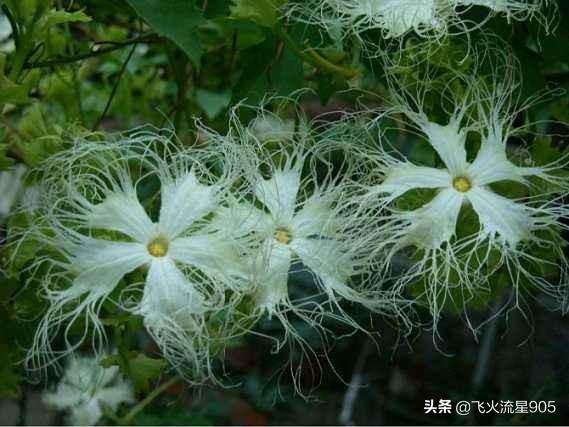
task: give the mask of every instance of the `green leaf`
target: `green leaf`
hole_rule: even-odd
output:
[[[8,7],[13,15],[17,18],[18,23],[26,25],[32,22],[44,13],[51,5],[52,1],[50,0],[4,0],[4,2]]]
[[[552,138],[547,137],[536,138],[533,144],[532,151],[532,160],[539,166],[543,166],[556,161],[563,155],[560,151],[553,146]]]
[[[68,12],[64,10],[59,10],[53,9],[44,14],[38,22],[38,25],[43,29],[47,29],[53,26],[73,22],[90,22],[91,18],[82,11],[72,12]]]
[[[0,251],[0,262],[8,264],[5,273],[12,277],[19,277],[25,265],[36,257],[38,253],[42,248],[42,244],[32,237],[32,233],[26,233],[25,237],[20,240],[17,245],[4,245]],[[7,229],[7,240],[10,241],[16,238],[17,234],[29,226],[28,216],[24,213],[18,213],[10,216],[8,220]],[[11,262],[7,263],[8,259]]]
[[[263,42],[256,46],[244,50],[240,56],[240,66],[242,70],[240,78],[234,88],[234,101],[238,101],[247,98],[248,102],[254,104],[260,101],[270,89],[268,84],[267,71],[275,55],[276,45],[274,38],[269,35]]]
[[[12,104],[24,104],[29,102],[29,96],[28,98],[29,89],[28,85],[15,83],[6,76],[4,71],[5,69],[6,56],[4,54],[0,54],[0,105],[9,103]]]
[[[137,389],[145,390],[149,390],[149,381],[158,377],[167,365],[166,361],[162,359],[156,359],[148,357],[141,353],[138,353],[136,357],[130,360],[130,365],[131,377]]]
[[[23,331],[17,320],[17,316],[11,307],[4,305],[0,305],[0,322],[3,326],[0,331],[0,397],[5,397],[14,398],[19,396],[20,392],[20,384],[23,380],[18,361],[21,360],[21,343],[18,343],[17,338]],[[0,276],[0,286],[4,285]]]
[[[231,91],[215,92],[202,89],[197,89],[195,95],[196,101],[199,107],[205,112],[209,119],[213,119],[219,115],[224,109],[228,107],[232,97]]]
[[[250,20],[262,26],[273,28],[277,24],[279,17],[279,8],[283,6],[288,0],[232,0],[232,4],[230,8],[232,18],[239,19]]]
[[[280,58],[272,68],[271,73],[271,78],[274,89],[278,95],[287,96],[305,86],[304,77],[304,71],[303,62],[289,49],[285,47]]]
[[[169,39],[185,52],[194,65],[199,68],[203,50],[202,46],[197,34],[196,29],[199,25],[205,22],[201,12],[192,0],[127,0],[137,13],[141,17],[159,34]]]
[[[8,147],[9,146],[3,143],[0,143],[0,171],[4,170],[8,168],[13,165],[14,161],[10,158],[7,155]]]
[[[13,144],[23,161],[29,166],[36,166],[49,156],[57,152],[63,148],[63,129],[55,124],[55,120],[42,108],[41,104],[33,104],[33,105],[25,111],[17,127],[17,135],[13,139]]]
[[[108,368],[112,366],[119,366],[125,375],[129,376],[137,390],[148,391],[150,387],[149,381],[158,377],[167,365],[166,360],[151,358],[141,353],[133,352],[128,352],[126,364],[120,354],[111,355],[101,361],[101,366]]]
[[[28,96],[29,90],[27,86],[14,83],[6,77],[2,75],[0,78],[0,104],[27,104],[30,100]]]

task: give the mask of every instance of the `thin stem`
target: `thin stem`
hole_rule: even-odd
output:
[[[343,400],[342,410],[339,416],[339,420],[340,424],[348,426],[355,425],[354,423],[353,416],[354,408],[358,395],[363,383],[363,372],[367,359],[371,352],[372,346],[369,340],[366,340],[357,359],[349,385]]]
[[[166,382],[162,384],[149,394],[141,401],[128,412],[121,420],[121,424],[130,424],[135,416],[140,412],[156,398],[163,392],[169,388],[173,385],[182,380],[181,376],[177,375]]]
[[[134,45],[141,43],[155,43],[162,40],[154,35],[149,35],[147,34],[123,41],[124,42],[113,42],[110,47],[101,49],[80,54],[73,56],[53,59],[31,63],[27,63],[24,65],[24,69],[30,69],[52,67],[71,63],[103,55],[123,48],[127,46]],[[101,42],[96,44],[107,43],[105,42]]]
[[[96,131],[100,126],[110,108],[119,86],[120,82],[129,62],[133,55],[136,49],[137,44],[134,44],[131,49],[126,59],[123,63],[116,81],[108,100],[104,110],[98,120],[93,127],[93,131]]]
[[[286,46],[297,56],[304,61],[309,63],[318,68],[333,74],[337,74],[347,78],[351,78],[357,75],[356,71],[332,63],[320,55],[311,47],[306,47],[306,53],[300,49],[290,35],[279,25],[276,26],[275,31],[278,37],[282,39]]]
[[[497,334],[499,321],[498,314],[500,313],[503,303],[499,301],[492,309],[492,319],[485,332],[483,338],[472,380],[472,387],[475,392],[479,392],[483,386],[488,373],[495,340]]]
[[[306,46],[306,51],[310,54],[313,59],[312,63],[319,66],[321,68],[332,73],[338,74],[348,79],[353,77],[357,74],[354,70],[342,67],[332,63],[327,60],[319,54],[318,54],[314,48]]]
[[[16,49],[19,47],[19,37],[20,33],[19,31],[19,27],[10,9],[4,4],[2,4],[1,9],[4,14],[7,18],[9,22],[12,29],[12,34],[14,41],[14,42]]]

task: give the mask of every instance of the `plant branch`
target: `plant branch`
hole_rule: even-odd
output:
[[[96,131],[100,126],[111,106],[113,100],[116,94],[118,87],[126,69],[128,64],[134,53],[136,49],[137,44],[134,44],[131,49],[126,59],[123,63],[116,81],[108,100],[103,111],[101,115],[93,127],[93,131]]]
[[[51,59],[43,61],[39,61],[32,63],[28,63],[24,65],[24,69],[28,69],[52,67],[72,63],[91,58],[100,56],[123,48],[127,46],[134,45],[141,43],[154,43],[158,42],[162,39],[154,34],[150,35],[146,34],[119,42],[99,42],[95,45],[106,44],[111,44],[111,46],[97,50],[93,50],[73,56]]]
[[[343,400],[342,410],[339,416],[339,420],[340,424],[348,426],[349,425],[355,425],[353,419],[353,414],[354,408],[359,392],[363,385],[363,372],[367,359],[372,351],[372,346],[369,340],[366,340],[357,359],[349,385]]]
[[[130,410],[125,416],[121,418],[121,424],[125,425],[130,424],[135,416],[140,412],[156,398],[163,392],[169,388],[173,385],[182,380],[182,376],[178,375],[169,380],[162,384],[149,394],[141,401]]]
[[[499,300],[492,308],[490,322],[484,334],[475,369],[472,378],[472,387],[475,392],[479,392],[482,388],[486,379],[490,365],[490,362],[498,329],[499,320],[498,316],[502,310],[504,302]]]
[[[276,26],[275,31],[278,37],[282,39],[286,46],[297,56],[304,61],[322,70],[333,74],[337,74],[349,79],[356,76],[356,71],[352,69],[343,67],[333,63],[317,53],[313,48],[306,46],[306,52],[300,49],[296,43],[288,33],[279,25]]]

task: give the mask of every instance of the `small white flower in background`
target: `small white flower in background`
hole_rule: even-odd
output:
[[[295,121],[288,119],[286,120],[274,115],[260,115],[254,119],[250,127],[251,131],[259,141],[265,142],[270,141],[285,141],[294,138],[295,128]]]
[[[37,366],[43,367],[76,348],[93,332],[92,342],[95,348],[101,348],[104,342],[104,332],[99,315],[102,305],[119,284],[124,276],[142,267],[147,270],[143,284],[128,286],[125,301],[114,301],[126,309],[143,317],[146,328],[159,344],[167,358],[177,367],[190,367],[194,380],[199,380],[200,370],[209,368],[209,338],[205,325],[204,314],[216,311],[223,302],[223,294],[234,285],[226,267],[237,257],[231,243],[211,227],[207,218],[219,205],[221,196],[231,179],[227,175],[217,178],[206,169],[204,156],[212,154],[204,148],[180,151],[164,137],[151,132],[140,132],[119,141],[91,142],[84,140],[77,141],[71,148],[47,160],[40,172],[40,201],[30,217],[34,238],[60,255],[38,259],[37,263],[49,263],[50,273],[45,279],[45,295],[50,305],[39,326],[29,358]],[[152,179],[160,189],[160,208],[156,219],[152,219],[141,203],[138,193],[149,186]],[[57,353],[51,346],[53,335],[62,326],[68,348]],[[78,339],[71,341],[70,328],[84,316],[88,324]],[[161,157],[155,152],[166,152]]]
[[[103,417],[105,408],[113,412],[117,410],[120,405],[134,403],[135,399],[131,384],[120,375],[117,366],[112,366],[106,369],[101,366],[98,358],[77,356],[69,359],[62,378],[54,392],[45,392],[42,396],[43,402],[48,406],[55,409],[68,412],[67,425],[96,425]]]
[[[401,155],[389,154],[386,141],[373,153],[363,151],[369,162],[370,174],[383,182],[369,187],[365,200],[377,222],[372,222],[369,231],[375,238],[379,261],[384,271],[391,271],[393,263],[407,253],[413,260],[411,266],[396,278],[396,286],[402,289],[420,280],[425,284],[425,293],[436,325],[442,309],[452,296],[453,288],[467,301],[479,290],[488,291],[488,279],[502,267],[514,291],[515,305],[521,304],[522,287],[539,289],[560,302],[564,297],[569,264],[563,252],[563,243],[559,231],[567,228],[566,221],[569,217],[569,209],[563,201],[569,187],[569,180],[558,173],[568,162],[566,157],[546,166],[528,166],[513,162],[507,145],[511,137],[523,133],[524,129],[515,129],[514,120],[528,105],[519,106],[514,98],[515,89],[510,80],[495,78],[488,86],[476,77],[457,76],[468,90],[455,104],[455,111],[445,125],[431,121],[423,111],[421,101],[426,98],[427,89],[413,97],[405,87],[395,85],[391,93],[397,102],[393,110],[403,114],[438,155],[442,166],[436,168],[413,163]],[[434,191],[434,196],[419,207],[410,209],[401,204],[412,191],[427,190]],[[505,197],[496,191],[495,184],[518,183],[528,195],[518,198]],[[481,145],[473,160],[468,160],[466,143],[468,134],[479,134]],[[556,267],[560,282],[553,283],[534,268]],[[557,261],[534,254],[536,249],[544,250]],[[546,192],[532,194],[539,184],[549,187]],[[506,76],[513,70],[498,68],[495,75]],[[472,212],[475,219],[462,219],[461,212]],[[459,235],[462,226],[470,231]],[[450,93],[446,99],[454,99]]]
[[[0,172],[0,220],[11,212],[13,206],[17,201],[18,196],[23,192],[23,179],[27,169],[25,166],[20,164],[11,169]]]

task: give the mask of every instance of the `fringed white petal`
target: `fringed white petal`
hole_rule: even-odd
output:
[[[103,202],[93,206],[92,210],[89,216],[89,225],[94,228],[117,231],[126,235],[139,242],[146,242],[155,230],[155,226],[150,219],[144,209],[141,205],[134,191],[131,193],[119,192],[111,193]]]
[[[256,280],[257,289],[256,298],[257,304],[261,309],[265,309],[271,314],[275,312],[278,305],[286,301],[288,297],[288,278],[292,257],[292,252],[288,246],[277,243],[267,243],[266,248],[262,256],[267,258],[260,262],[262,271],[259,271]]]
[[[259,201],[263,203],[277,221],[291,221],[295,211],[296,201],[300,185],[300,170],[294,169],[275,170],[272,177],[267,180],[260,179],[256,184],[255,191],[255,195]]]
[[[101,406],[102,402],[112,410],[116,410],[121,403],[131,403],[135,400],[132,388],[128,382],[118,375],[118,367],[103,368],[99,363],[99,359],[87,357],[73,357],[69,362],[65,370],[64,375],[55,392],[43,394],[42,399],[46,405],[61,410],[70,410],[69,422],[74,425],[95,425],[103,415]]]
[[[527,207],[483,188],[474,188],[467,193],[467,198],[478,215],[483,234],[514,247],[521,241],[530,237],[534,223],[531,213]]]
[[[239,203],[233,203],[228,207],[220,207],[215,211],[215,215],[212,221],[212,229],[224,230],[225,233],[232,236],[241,237],[253,232],[265,233],[272,230],[272,221],[270,215],[262,211],[249,203],[243,202]]]
[[[72,425],[81,426],[91,426],[96,425],[98,421],[102,418],[103,414],[99,402],[95,398],[91,398],[91,399],[85,402],[78,406],[72,408],[69,419],[69,423]]]
[[[458,6],[474,6],[474,5],[487,7],[495,12],[504,13],[512,13],[522,11],[530,12],[537,10],[537,3],[527,0],[523,1],[517,0],[455,0],[454,3]]]
[[[438,194],[433,200],[415,211],[405,212],[402,216],[409,222],[409,231],[401,243],[401,246],[412,245],[429,249],[435,249],[440,247],[444,242],[448,242],[455,234],[457,221],[464,198],[463,194],[458,192],[453,189],[445,189]]]
[[[230,240],[222,240],[221,236],[217,235],[196,235],[188,237],[176,239],[170,243],[169,256],[173,259],[188,266],[199,268],[206,273],[218,276],[235,273],[239,272],[240,258],[235,243]]]
[[[452,178],[447,170],[416,166],[410,163],[399,163],[390,169],[385,179],[380,185],[375,188],[375,191],[382,193],[388,193],[394,198],[398,197],[408,191],[413,189],[440,188],[448,187],[452,182]]]
[[[350,260],[346,258],[346,254],[342,251],[340,245],[337,241],[328,239],[311,239],[302,238],[294,239],[290,244],[291,247],[301,260],[315,275],[319,277],[324,290],[331,295],[335,293],[347,299],[351,299],[355,296],[355,292],[347,285],[347,280],[354,272]]]
[[[85,243],[72,250],[72,267],[77,270],[79,274],[75,279],[73,285],[77,290],[84,292],[94,290],[107,292],[111,292],[123,276],[148,262],[150,258],[145,245],[138,243],[116,242],[94,239],[88,239]]]
[[[293,218],[291,224],[292,233],[296,237],[307,237],[315,234],[329,236],[333,235],[337,226],[338,219],[331,207],[332,203],[329,197],[317,194],[308,199],[303,206]]]
[[[363,25],[367,24],[372,28],[379,26],[384,32],[386,38],[399,37],[411,30],[415,30],[421,32],[439,26],[440,22],[437,18],[437,9],[436,0],[328,0],[340,15],[347,15],[352,17],[353,21],[359,22]]]
[[[82,398],[82,394],[78,392],[77,387],[73,385],[64,383],[60,383],[57,388],[56,392],[50,393],[44,393],[42,396],[42,400],[46,405],[55,409],[62,410],[69,408],[80,403]]]
[[[96,394],[96,397],[98,401],[103,403],[115,412],[119,405],[123,403],[132,403],[135,401],[132,386],[127,382],[119,378],[116,383],[109,387],[104,387],[99,389]]]
[[[191,322],[190,317],[195,314],[204,312],[205,308],[204,302],[204,298],[197,289],[194,284],[190,282],[170,257],[153,258],[146,279],[146,285],[141,303],[137,311],[144,316],[150,321],[155,316],[159,317],[166,316],[183,324],[188,320]]]
[[[386,37],[399,37],[411,30],[417,30],[433,28],[438,26],[436,0],[385,0],[381,1],[371,0],[358,1],[362,8],[369,8],[369,13],[373,16],[377,17],[382,27],[387,30]]]
[[[433,122],[426,121],[421,124],[421,128],[426,135],[430,144],[432,145],[450,172],[454,176],[461,175],[465,173],[468,167],[467,158],[465,147],[466,135],[466,131],[460,127],[459,121],[454,117],[447,126],[443,126]]]
[[[508,160],[505,145],[494,138],[484,138],[480,150],[475,160],[468,168],[467,176],[471,179],[473,184],[481,186],[500,181],[514,181],[524,183],[523,168],[519,168]]]
[[[204,185],[199,182],[193,172],[190,172],[172,182],[169,181],[163,182],[161,195],[162,199],[159,222],[161,231],[162,229],[171,238],[175,238],[184,232],[192,223],[213,211],[217,206],[218,202],[217,197],[218,187],[214,186]]]
[[[165,358],[191,382],[196,383],[203,381],[204,377],[211,376],[211,358],[210,339],[205,322],[204,314],[210,307],[210,302],[206,300],[193,283],[189,281],[170,258],[165,257],[153,260],[149,271],[141,304],[138,311],[144,317],[144,325],[161,350]]]

